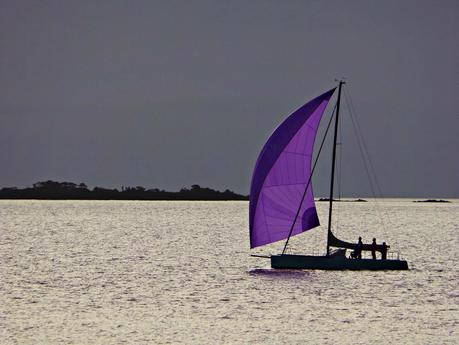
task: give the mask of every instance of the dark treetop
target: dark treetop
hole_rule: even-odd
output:
[[[218,191],[192,184],[191,189],[183,188],[178,192],[173,192],[157,189],[146,189],[140,186],[134,187],[122,187],[121,190],[96,187],[91,190],[83,183],[78,184],[70,182],[58,182],[48,181],[35,183],[31,188],[20,189],[15,187],[3,188],[0,191],[0,199],[29,199],[72,200],[248,200],[247,196],[237,194],[227,189],[223,192]]]

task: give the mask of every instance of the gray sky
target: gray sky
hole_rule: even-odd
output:
[[[0,186],[28,186],[39,180],[64,180],[102,186],[140,185],[174,190],[195,183],[216,188],[248,193],[252,170],[257,156],[269,134],[289,113],[310,99],[334,86],[333,78],[347,76],[350,93],[383,191],[388,196],[428,197],[459,197],[459,116],[458,112],[459,60],[459,1],[449,1],[105,1],[10,1],[0,0]],[[369,191],[351,128],[345,111],[343,117],[343,195],[367,195]],[[320,164],[315,184],[316,195],[325,194],[328,188],[329,160]]]

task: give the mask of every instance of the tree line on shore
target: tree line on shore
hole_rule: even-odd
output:
[[[131,187],[122,187],[121,190],[95,187],[91,190],[83,183],[78,184],[70,182],[59,182],[48,180],[50,181],[38,182],[27,188],[8,187],[0,189],[0,199],[31,199],[54,200],[248,200],[248,196],[241,195],[227,189],[223,192],[200,186],[196,184],[191,186],[191,188],[183,188],[177,192],[173,192],[157,189],[159,188],[147,189],[141,186]]]

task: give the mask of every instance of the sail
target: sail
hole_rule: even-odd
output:
[[[324,111],[335,89],[335,87],[304,105],[284,120],[272,134],[261,151],[256,163],[252,178],[250,193],[249,217],[250,229],[250,244],[251,248],[257,247],[287,238],[311,174],[311,164],[315,137]],[[292,236],[313,228],[319,225],[311,184],[309,184],[298,218],[292,231]]]

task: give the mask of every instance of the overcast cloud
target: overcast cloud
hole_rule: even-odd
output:
[[[220,189],[230,189],[247,194],[255,160],[269,134],[288,114],[307,101],[334,86],[333,78],[345,76],[383,191],[389,196],[428,197],[459,197],[459,116],[458,111],[459,1],[95,1],[1,1],[0,8],[0,186],[28,186],[37,181],[49,179],[112,187],[139,185],[175,190],[195,183]],[[345,110],[343,116],[343,167],[342,194],[368,196],[369,190],[351,128]],[[324,157],[315,180],[316,195],[325,195],[328,189],[329,157]]]

